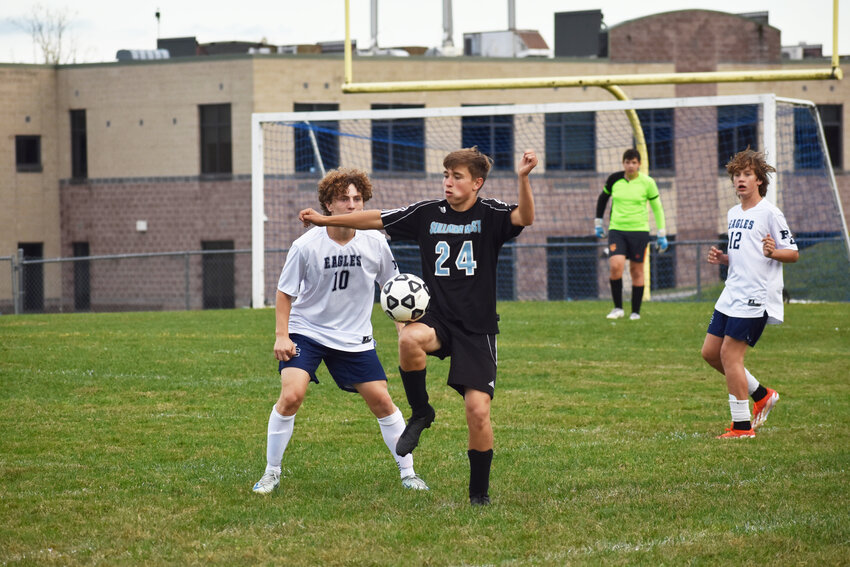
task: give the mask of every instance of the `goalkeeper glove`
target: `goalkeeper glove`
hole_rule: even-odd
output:
[[[595,234],[597,238],[603,238],[605,235],[603,227],[603,220],[600,218],[596,218],[594,222],[595,222]]]
[[[663,253],[667,250],[669,245],[666,236],[666,230],[658,230],[657,242],[656,247],[659,253]]]

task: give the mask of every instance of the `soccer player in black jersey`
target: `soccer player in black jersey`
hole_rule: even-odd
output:
[[[415,240],[419,245],[424,279],[432,293],[429,308],[424,317],[403,327],[399,340],[400,372],[412,414],[396,446],[398,455],[410,453],[417,446],[421,432],[434,421],[435,412],[429,401],[425,380],[427,356],[451,357],[448,384],[463,395],[468,429],[468,455],[470,463],[469,499],[472,505],[489,505],[489,479],[494,445],[490,409],[496,380],[498,319],[496,311],[496,267],[499,251],[505,242],[515,237],[534,221],[534,201],[528,175],[538,162],[534,151],[526,149],[518,165],[518,203],[510,205],[495,199],[479,197],[479,192],[490,170],[491,160],[474,147],[449,153],[444,160],[444,199],[421,201],[399,209],[365,211],[336,216],[324,216],[310,208],[300,211],[299,218],[305,225],[344,226],[359,229],[384,229],[393,240]]]

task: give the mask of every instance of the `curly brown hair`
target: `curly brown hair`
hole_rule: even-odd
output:
[[[447,169],[454,169],[458,166],[467,166],[473,180],[479,178],[486,179],[492,164],[492,159],[478,150],[477,145],[470,148],[466,148],[449,153],[444,159],[443,163],[443,167]]]
[[[364,203],[371,199],[372,195],[372,185],[367,173],[359,169],[349,168],[340,168],[329,171],[318,184],[318,198],[322,209],[325,215],[331,215],[326,205],[331,202],[338,196],[345,195],[348,189],[349,185],[354,185],[360,193]]]
[[[763,152],[755,151],[748,147],[746,150],[739,152],[732,157],[726,165],[727,172],[733,180],[735,175],[748,168],[752,169],[753,172],[761,183],[758,190],[761,197],[765,197],[769,183],[768,173],[775,173],[775,168],[767,163]]]

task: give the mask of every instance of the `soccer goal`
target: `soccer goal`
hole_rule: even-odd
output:
[[[801,248],[801,262],[786,267],[786,291],[795,300],[850,300],[850,241],[815,104],[768,95],[743,95],[535,105],[511,105],[446,108],[390,108],[356,111],[325,111],[253,114],[252,132],[252,293],[254,306],[272,305],[278,276],[288,245],[304,231],[296,216],[300,208],[317,207],[317,182],[328,169],[354,166],[370,173],[375,193],[367,208],[393,208],[423,199],[442,198],[442,160],[449,151],[474,145],[493,158],[493,168],[481,194],[511,202],[516,202],[515,165],[525,148],[535,149],[541,162],[531,176],[536,205],[536,222],[503,249],[499,270],[499,298],[503,300],[577,300],[609,297],[606,245],[593,236],[594,205],[608,175],[621,169],[622,153],[636,143],[626,110],[636,110],[646,143],[649,173],[658,184],[666,216],[670,250],[660,255],[653,250],[650,259],[653,300],[714,300],[726,272],[703,261],[708,248],[726,238],[725,215],[736,199],[724,167],[730,156],[748,146],[764,151],[777,170],[767,196],[783,210]],[[418,251],[408,243],[391,243],[403,270],[419,274]]]

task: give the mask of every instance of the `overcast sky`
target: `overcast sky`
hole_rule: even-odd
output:
[[[274,45],[280,45],[340,40],[344,38],[344,0],[255,0],[212,3],[207,0],[138,0],[131,2],[107,0],[35,0],[56,14],[64,11],[70,23],[66,45],[72,48],[76,62],[114,61],[118,49],[154,49],[158,37],[195,36],[200,43],[237,40],[257,42],[263,40]],[[609,27],[628,20],[666,11],[697,8],[735,13],[769,11],[769,24],[781,30],[783,46],[801,43],[822,44],[824,55],[832,55],[832,0],[714,0],[709,2],[688,0],[639,0],[631,2],[600,0],[579,3],[561,0],[516,0],[516,24],[519,29],[537,29],[554,50],[554,12],[600,8]],[[379,0],[378,39],[380,47],[407,45],[440,46],[442,42],[442,0]],[[40,54],[34,50],[31,37],[15,23],[31,17],[33,3],[7,0],[0,15],[0,62],[31,63],[40,61]],[[454,41],[456,46],[462,46],[463,33],[508,29],[508,0],[453,0]],[[360,47],[368,47],[371,38],[370,0],[351,0],[351,34]],[[850,54],[850,3],[845,0],[839,18],[839,54]]]

